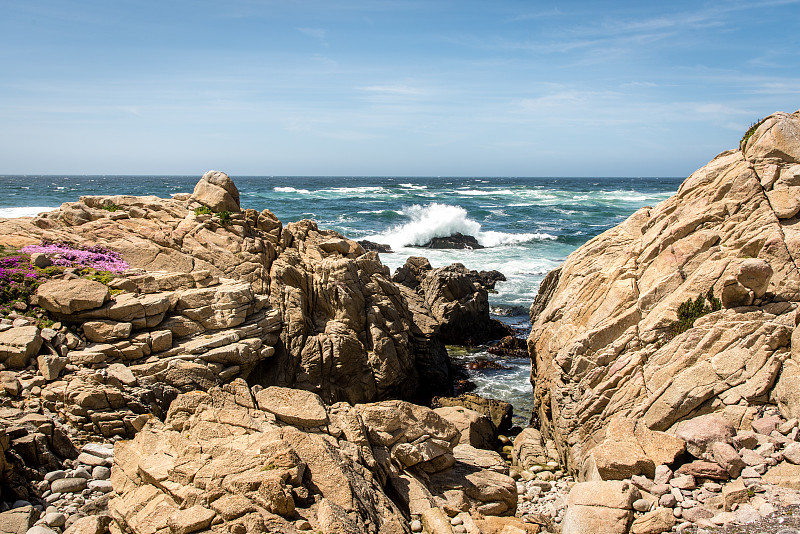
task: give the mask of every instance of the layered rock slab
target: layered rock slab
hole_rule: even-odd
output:
[[[674,196],[652,208],[641,208],[622,224],[601,234],[570,255],[560,269],[548,275],[530,312],[533,326],[528,345],[533,361],[532,372],[537,410],[544,434],[558,443],[561,455],[570,469],[579,472],[592,449],[604,439],[606,426],[614,414],[642,420],[650,429],[669,431],[681,420],[704,413],[717,412],[741,429],[754,415],[756,406],[769,400],[773,386],[793,353],[792,341],[800,282],[796,258],[800,258],[800,234],[796,233],[797,220],[781,205],[772,206],[769,192],[791,185],[798,160],[794,133],[800,123],[800,113],[771,115],[757,130],[743,151],[726,151],[689,177]],[[670,333],[681,303],[710,294],[723,297],[724,308],[694,321],[694,327],[679,335]],[[794,403],[786,386],[779,390],[781,398]]]

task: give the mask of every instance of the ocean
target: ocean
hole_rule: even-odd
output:
[[[499,270],[508,280],[499,284],[489,298],[493,316],[516,329],[525,338],[530,328],[528,311],[544,276],[584,242],[621,222],[642,206],[652,205],[673,195],[684,178],[521,178],[499,177],[322,177],[232,176],[240,192],[242,208],[271,209],[284,224],[306,218],[316,220],[321,228],[333,229],[354,240],[365,239],[391,245],[394,253],[380,255],[382,262],[394,272],[411,255],[427,257],[434,268],[458,262],[473,270]],[[63,202],[77,200],[80,195],[118,194],[167,196],[192,190],[200,176],[0,176],[0,217],[28,216],[57,207]],[[502,359],[483,350],[450,349],[452,359],[462,364],[474,359],[502,360],[503,369],[468,370],[478,394],[511,402],[515,408],[515,423],[526,425],[532,409],[532,387],[529,381],[530,363],[527,358]],[[455,232],[475,236],[484,249],[469,250],[437,250],[417,248],[434,237],[448,236]]]

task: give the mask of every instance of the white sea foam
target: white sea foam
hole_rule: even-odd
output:
[[[272,189],[276,192],[290,193],[307,194],[312,193],[306,189],[300,189],[288,186],[277,186]]]
[[[455,191],[458,194],[464,196],[484,196],[507,195],[512,195],[516,193],[511,190],[507,189],[503,189],[499,190],[498,189],[490,190],[468,189],[460,189]]]
[[[0,208],[0,218],[34,217],[40,213],[51,211],[57,209],[56,207],[47,207],[25,206],[23,207]]]
[[[493,231],[482,231],[480,223],[468,217],[466,210],[462,207],[435,203],[426,206],[414,205],[402,211],[401,214],[409,217],[410,221],[392,228],[383,234],[371,237],[371,240],[389,244],[396,250],[406,246],[420,246],[426,244],[434,237],[448,237],[457,233],[474,236],[483,247],[493,247],[542,240],[551,240],[557,237],[543,232],[516,234]]]
[[[402,183],[398,186],[410,189],[421,190],[427,189],[427,185],[417,185],[410,183]]]

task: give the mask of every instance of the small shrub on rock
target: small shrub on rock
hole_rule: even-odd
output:
[[[722,307],[721,301],[713,295],[713,289],[710,289],[705,296],[700,294],[695,300],[689,299],[681,304],[677,311],[678,319],[671,324],[668,330],[668,340],[688,330],[693,327],[695,320],[714,311],[719,311]]]

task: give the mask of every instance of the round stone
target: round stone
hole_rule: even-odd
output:
[[[645,499],[639,499],[633,502],[633,506],[634,510],[641,512],[645,512],[649,511],[650,507],[650,502]]]
[[[410,527],[412,532],[420,532],[424,529],[423,528],[421,521],[417,520],[413,520],[412,522],[411,520]]]
[[[95,480],[108,480],[110,477],[110,468],[102,466],[96,466],[92,471],[92,478]]]
[[[46,514],[43,519],[46,525],[50,527],[64,527],[67,518],[65,514],[58,512],[51,512]]]

